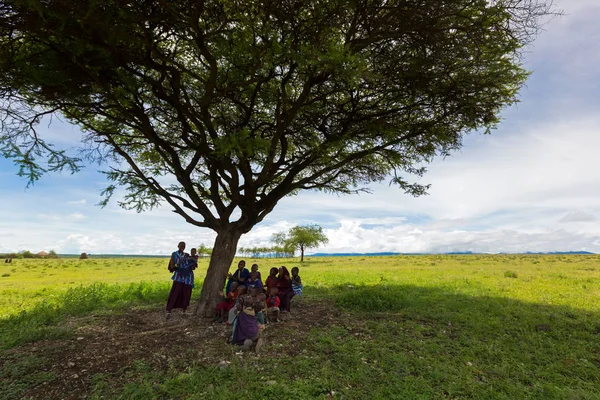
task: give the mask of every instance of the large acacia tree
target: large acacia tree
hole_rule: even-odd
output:
[[[35,128],[44,116],[56,115],[82,128],[85,157],[106,162],[109,185],[104,193],[106,202],[118,186],[127,190],[119,205],[141,211],[165,202],[191,225],[214,230],[217,234],[198,309],[204,315],[213,310],[213,294],[222,288],[240,237],[262,221],[284,196],[311,189],[347,194],[362,190],[367,183],[389,179],[411,195],[423,194],[427,188],[410,180],[425,173],[424,163],[459,148],[463,134],[476,130],[488,130],[498,123],[500,110],[513,102],[527,75],[520,62],[520,51],[539,30],[539,18],[548,15],[550,5],[536,0],[4,0],[0,1],[0,146],[5,157],[13,158],[20,167],[19,173],[34,181],[47,170],[79,169],[80,159],[48,144]]]

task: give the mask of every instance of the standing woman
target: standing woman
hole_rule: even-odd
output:
[[[279,268],[279,274],[277,282],[277,287],[279,291],[278,296],[280,299],[280,308],[281,312],[290,312],[291,299],[295,294],[292,288],[292,282],[290,274],[288,270],[284,265]]]
[[[169,270],[173,272],[172,278],[173,282],[171,290],[167,301],[166,310],[166,318],[170,319],[172,309],[177,308],[182,308],[184,313],[189,305],[193,287],[194,287],[194,277],[193,270],[196,266],[196,260],[193,253],[191,256],[184,252],[186,246],[185,242],[178,243],[178,250],[172,254],[169,264]]]
[[[235,282],[240,286],[241,285],[248,287],[248,278],[250,274],[248,270],[245,266],[246,264],[244,260],[240,260],[238,264],[238,269],[232,274],[228,274],[228,282],[226,288],[226,295],[230,293],[232,283]]]

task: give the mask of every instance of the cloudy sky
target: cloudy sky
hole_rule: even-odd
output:
[[[543,33],[526,52],[526,67],[534,72],[520,94],[521,103],[503,112],[504,121],[492,135],[473,134],[465,138],[463,150],[444,160],[436,160],[421,181],[433,184],[428,196],[413,199],[387,184],[369,186],[374,193],[343,197],[309,192],[282,200],[272,214],[240,240],[240,247],[268,245],[271,234],[299,224],[317,223],[323,226],[329,238],[328,245],[308,252],[438,252],[461,251],[489,252],[562,251],[585,250],[600,253],[600,140],[600,0],[557,0],[556,5],[566,14],[549,22]],[[94,165],[75,175],[47,175],[29,189],[11,161],[0,158],[0,252],[53,250],[64,253],[169,254],[181,239],[193,245],[212,245],[214,232],[190,226],[166,207],[141,214],[119,209],[115,202],[103,209],[95,205],[100,201],[100,190],[107,185]],[[46,133],[57,140],[57,145],[69,145],[78,135],[77,128],[54,122]]]

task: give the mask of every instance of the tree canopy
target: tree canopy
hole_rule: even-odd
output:
[[[415,182],[435,155],[445,155],[459,148],[464,133],[491,129],[498,123],[501,109],[515,102],[517,93],[527,77],[520,60],[521,50],[539,30],[539,19],[550,12],[550,4],[534,0],[323,0],[290,1],[188,0],[169,2],[158,0],[43,0],[1,0],[0,9],[0,151],[19,165],[21,174],[35,182],[46,170],[78,170],[84,158],[109,164],[105,203],[120,185],[127,190],[119,205],[142,212],[164,202],[191,224],[218,232],[205,285],[222,286],[240,236],[264,219],[284,196],[311,189],[347,194],[367,189],[368,183],[389,179],[412,196],[426,193],[427,185]],[[82,154],[75,157],[45,141],[35,127],[44,116],[56,115],[80,127],[85,134]]]
[[[273,235],[271,240],[280,245],[285,249],[289,249],[289,252],[293,254],[296,249],[301,251],[301,262],[303,262],[305,249],[312,248],[319,246],[319,245],[328,243],[328,237],[323,233],[323,229],[319,225],[313,224],[312,225],[296,226],[290,229],[288,233],[281,232]]]

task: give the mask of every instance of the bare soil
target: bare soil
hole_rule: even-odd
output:
[[[174,312],[171,319],[167,320],[162,307],[153,309],[131,309],[121,314],[94,316],[69,320],[66,324],[75,333],[70,339],[41,341],[11,349],[3,361],[17,360],[25,356],[37,356],[46,360],[39,370],[55,375],[54,379],[30,388],[22,398],[29,399],[84,399],[88,397],[92,388],[94,375],[101,374],[114,377],[127,372],[137,362],[143,361],[155,371],[183,368],[193,365],[216,366],[228,362],[240,349],[236,346],[229,345],[225,342],[231,331],[231,327],[222,323],[214,323],[210,320]],[[282,322],[268,324],[262,335],[264,343],[258,356],[249,352],[243,357],[282,357],[282,347],[289,354],[300,352],[299,347],[277,345],[282,341],[294,343],[304,339],[313,327],[329,326],[341,320],[344,314],[329,303],[295,298],[291,313],[282,314]]]

